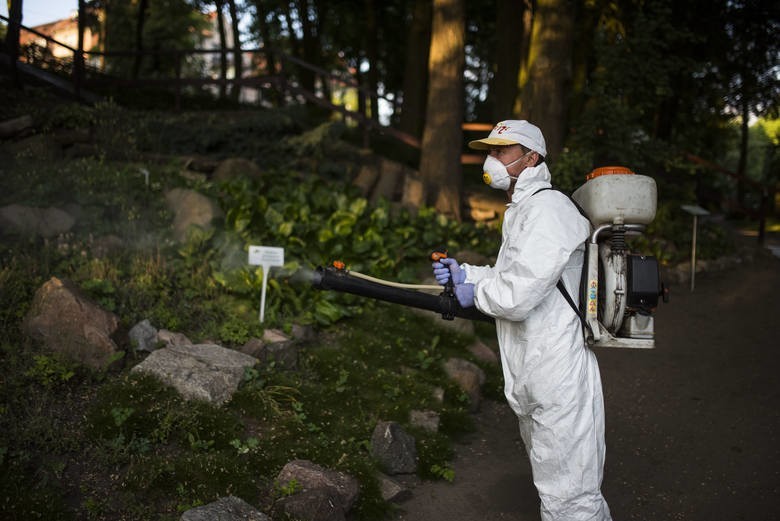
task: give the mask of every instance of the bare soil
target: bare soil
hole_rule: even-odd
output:
[[[697,274],[693,293],[688,285],[672,288],[671,302],[660,306],[656,314],[657,347],[652,350],[621,350],[597,349],[605,394],[607,453],[603,491],[615,520],[703,520],[768,520],[780,517],[780,307],[780,260],[763,250],[751,261],[728,271]],[[477,416],[478,430],[457,447],[454,482],[423,482],[414,489],[412,498],[401,504],[394,521],[537,521],[539,502],[513,413],[505,403],[486,402]]]

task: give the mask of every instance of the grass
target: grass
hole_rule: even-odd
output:
[[[334,328],[304,348],[299,370],[282,371],[271,364],[250,369],[234,399],[222,409],[200,402],[184,402],[178,394],[152,377],[121,372],[107,375],[91,373],[44,354],[33,355],[5,344],[1,358],[6,371],[3,381],[3,476],[0,480],[0,510],[7,519],[41,516],[52,519],[176,519],[182,510],[233,493],[254,504],[269,506],[280,491],[275,489],[274,477],[288,460],[302,458],[359,477],[363,491],[355,509],[361,519],[378,519],[390,509],[380,498],[376,477],[377,467],[368,450],[371,433],[378,420],[398,421],[417,437],[421,476],[439,479],[450,465],[451,441],[472,428],[467,397],[443,377],[440,362],[450,356],[464,356],[463,347],[470,339],[431,326],[430,320],[394,305],[378,305]],[[441,432],[431,433],[409,426],[409,414],[412,409],[437,410],[441,416]],[[500,393],[496,368],[486,368],[491,375],[491,392]],[[444,387],[444,401],[438,402],[433,390]]]

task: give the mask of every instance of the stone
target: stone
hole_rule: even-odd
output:
[[[340,502],[343,506],[345,511],[349,511],[355,503],[359,493],[359,483],[355,478],[345,473],[327,469],[308,460],[293,460],[285,465],[278,475],[276,480],[280,487],[284,487],[294,481],[301,491],[317,489],[326,489],[330,490],[339,497]]]
[[[131,371],[154,375],[164,383],[173,387],[187,400],[203,400],[216,405],[221,405],[229,401],[243,379],[246,368],[254,366],[259,360],[248,355],[213,344],[197,344],[195,345],[175,345],[154,351],[142,362],[134,367]]]
[[[410,423],[412,426],[420,428],[429,432],[438,432],[440,421],[440,416],[436,411],[426,410],[422,411],[418,410],[412,410],[410,413]]]
[[[263,333],[263,337],[262,339],[264,343],[268,344],[272,343],[289,341],[291,339],[281,331],[277,329],[266,329]]]
[[[484,342],[477,340],[466,348],[477,360],[494,365],[498,365],[499,361],[498,355],[489,347]]]
[[[346,521],[346,510],[341,504],[338,496],[328,489],[312,489],[281,498],[276,503],[276,508],[289,518],[298,521]]]
[[[265,353],[265,343],[260,339],[256,338],[252,338],[243,345],[237,348],[239,351],[243,353],[261,360]]]
[[[206,229],[210,229],[214,220],[223,215],[217,204],[207,197],[193,190],[179,188],[175,188],[164,194],[168,206],[174,214],[173,229],[176,240],[181,241],[185,240],[190,226],[197,226]]]
[[[270,517],[251,506],[250,504],[239,498],[234,496],[227,497],[218,499],[217,501],[185,511],[180,518],[180,521],[271,521]]]
[[[131,344],[135,349],[137,351],[142,351],[151,352],[157,348],[158,337],[158,333],[157,329],[153,327],[148,319],[145,319],[138,323],[131,328],[128,334]]]
[[[102,309],[82,294],[76,286],[68,281],[53,277],[36,292],[31,308],[24,321],[24,331],[33,338],[42,342],[48,350],[60,353],[69,358],[92,368],[101,370],[108,368],[121,352],[111,337],[117,330],[119,320],[114,314]]]
[[[46,238],[55,237],[71,230],[75,223],[75,219],[64,210],[54,207],[42,208],[32,207],[16,204],[11,204],[0,209],[0,228],[6,231],[23,235],[36,235]]]
[[[410,435],[396,422],[379,421],[372,434],[370,451],[372,455],[389,474],[416,473],[418,464],[415,438]]]
[[[486,382],[486,377],[483,370],[471,362],[457,358],[450,358],[444,364],[444,370],[448,377],[463,391],[467,394],[470,400],[470,412],[477,412],[481,403],[481,386]]]
[[[240,178],[258,179],[262,178],[263,173],[259,166],[250,160],[242,158],[229,158],[220,162],[216,167],[212,175],[212,180],[218,182],[228,181],[233,179]]]
[[[377,476],[381,496],[385,501],[398,503],[408,500],[413,495],[410,489],[386,475],[379,472]]]
[[[183,333],[173,332],[166,329],[162,329],[157,332],[157,341],[165,344],[170,347],[170,346],[185,345],[191,345],[194,343],[187,337]]]

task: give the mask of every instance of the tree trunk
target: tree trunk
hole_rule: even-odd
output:
[[[143,49],[144,51],[143,38],[144,28],[148,6],[148,0],[139,0],[136,24],[135,45],[135,54],[132,72],[132,78],[137,79],[140,73],[141,65],[143,58]]]
[[[365,76],[367,81],[366,86],[369,91],[368,108],[370,113],[365,115],[375,121],[378,121],[378,100],[377,96],[378,84],[378,54],[377,35],[378,31],[375,10],[375,0],[364,0],[364,20],[365,26],[363,31],[365,55],[369,65],[368,71]]]
[[[228,0],[228,6],[231,19],[231,26],[233,43],[234,63],[234,76],[235,82],[231,90],[231,98],[235,101],[239,101],[240,97],[241,89],[240,81],[243,76],[243,59],[241,47],[238,12],[236,6],[235,0]]]
[[[414,5],[414,11],[407,41],[401,112],[399,126],[402,131],[419,138],[423,132],[426,97],[428,82],[428,58],[431,42],[432,0],[418,0]]]
[[[741,115],[739,156],[736,174],[737,174],[737,199],[739,204],[742,208],[746,208],[746,185],[745,178],[747,174],[746,170],[748,150],[749,132],[749,105],[745,96],[743,94],[741,106]]]
[[[81,88],[84,77],[84,43],[85,17],[86,9],[84,0],[78,0],[77,33],[77,50],[74,59],[74,67],[73,71],[74,79],[74,89],[76,96],[80,98],[81,94]]]
[[[495,71],[489,91],[491,107],[490,113],[492,122],[511,118],[517,96],[520,67],[524,53],[528,48],[524,45],[526,33],[522,30],[526,8],[527,0],[498,0],[496,14],[496,36],[497,44],[495,66]]]
[[[215,3],[218,32],[220,44],[220,78],[219,95],[220,99],[225,99],[227,94],[227,50],[226,34],[223,14],[224,0],[217,0]]]
[[[429,85],[425,129],[423,133],[420,173],[430,194],[435,194],[435,210],[461,220],[461,198],[462,172],[460,159],[462,150],[462,125],[464,110],[464,86],[463,77],[465,58],[465,0],[434,0],[433,11],[432,37],[429,58]]]
[[[527,80],[523,86],[521,97],[521,115],[541,128],[546,140],[548,154],[554,157],[561,151],[566,134],[568,103],[568,95],[572,78],[572,49],[575,7],[573,0],[538,0],[533,19],[533,26],[529,56]]]
[[[297,0],[296,4],[300,20],[303,44],[303,53],[301,57],[304,61],[310,64],[318,65],[317,52],[317,42],[313,30],[312,23],[309,17],[310,5],[310,0]],[[316,94],[315,90],[316,86],[316,78],[315,74],[311,69],[305,68],[300,68],[300,80],[302,88],[313,94]]]
[[[279,57],[274,55],[277,50],[272,44],[273,40],[271,36],[271,32],[266,17],[267,13],[265,11],[263,2],[256,2],[257,9],[256,18],[262,42],[262,48],[265,54],[265,60],[266,74],[274,76],[283,72],[282,67],[277,65],[277,63],[283,63]],[[278,90],[272,90],[269,94],[270,99],[274,105],[278,106],[282,104],[283,96]],[[277,83],[282,90],[284,87],[281,83]],[[278,58],[281,61],[277,62]]]
[[[8,7],[8,11],[10,23],[8,25],[5,37],[5,48],[9,59],[9,63],[14,84],[18,87],[21,87],[21,83],[16,66],[19,54],[20,28],[23,19],[22,4],[22,0],[9,0]]]

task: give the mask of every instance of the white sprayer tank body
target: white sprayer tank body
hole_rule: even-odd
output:
[[[619,222],[627,224],[637,224],[648,225],[654,218],[656,213],[657,197],[657,187],[654,179],[643,175],[614,172],[618,175],[608,174],[603,174],[590,179],[573,193],[572,197],[585,211],[594,226]]]
[[[653,320],[652,312],[663,290],[658,275],[657,261],[652,257],[630,254],[626,240],[627,235],[642,233],[655,216],[657,207],[657,187],[653,178],[636,174],[624,167],[604,167],[595,170],[588,175],[584,184],[571,195],[581,207],[595,228],[587,245],[583,293],[580,297],[584,303],[584,313],[592,343],[598,346],[613,347],[654,348]]]

